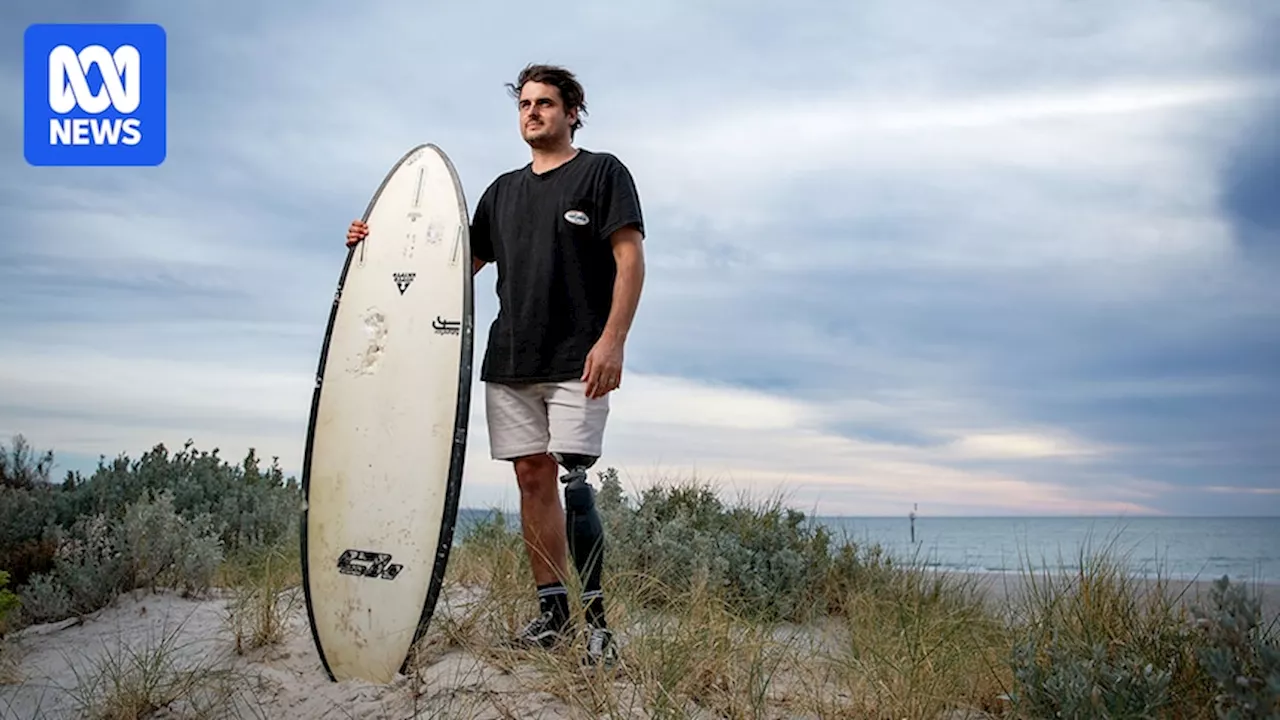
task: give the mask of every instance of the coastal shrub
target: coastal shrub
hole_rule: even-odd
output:
[[[252,556],[264,547],[278,547],[295,542],[301,491],[294,477],[285,478],[276,458],[266,467],[251,448],[241,463],[228,463],[217,451],[198,451],[190,441],[173,454],[161,443],[135,460],[123,455],[111,461],[102,460],[89,478],[70,472],[60,484],[51,482],[52,452],[34,453],[21,436],[15,437],[12,450],[0,449],[0,555],[0,568],[10,573],[10,583],[23,603],[22,622],[45,622],[102,608],[120,592],[138,588],[173,588],[190,594],[209,588],[220,565],[234,555]]]
[[[1232,584],[1225,576],[1215,581],[1211,589],[1211,607],[1193,609],[1201,640],[1195,654],[1215,687],[1214,708],[1218,720],[1242,720],[1246,718],[1280,718],[1280,642],[1273,626],[1263,627],[1260,598],[1251,595],[1242,584]]]
[[[646,602],[662,603],[667,592],[686,592],[697,583],[705,582],[730,604],[735,612],[762,620],[802,620],[841,608],[841,594],[851,579],[889,570],[889,563],[874,551],[868,553],[851,543],[837,543],[826,528],[808,521],[803,513],[783,506],[780,502],[726,506],[710,486],[687,483],[647,488],[633,501],[624,496],[616,471],[611,468],[599,473],[600,487],[596,502],[605,526],[608,545],[606,563],[614,573],[626,573],[656,579],[661,585],[651,585]]]
[[[124,575],[122,582],[125,588],[173,588],[189,594],[206,591],[222,559],[221,538],[214,528],[211,516],[205,513],[189,518],[176,513],[172,492],[164,489],[150,497],[129,504],[116,529],[118,535],[117,542],[123,553]]]
[[[13,436],[11,448],[7,449],[0,449],[0,486],[7,488],[25,490],[48,484],[53,464],[53,452],[47,450],[42,453],[38,453],[32,449],[22,434]]]
[[[1204,717],[1211,703],[1212,689],[1197,659],[1198,638],[1184,605],[1179,602],[1180,591],[1163,577],[1149,580],[1130,575],[1124,557],[1109,546],[1096,552],[1082,546],[1075,573],[1028,573],[1022,620],[1010,629],[1015,635],[1009,662],[1016,686],[1010,694],[1016,708],[1033,717],[1105,717],[1109,718]]]
[[[105,606],[123,589],[125,570],[122,550],[118,544],[118,538],[107,515],[100,514],[77,519],[67,532],[54,532],[59,541],[54,570],[48,575],[53,582],[66,589],[72,614],[90,613]]]
[[[77,493],[77,514],[96,513],[117,513],[126,506],[150,494],[166,490],[171,494],[173,507],[180,515],[190,518],[207,515],[218,532],[225,551],[231,553],[241,549],[275,545],[295,532],[301,497],[300,487],[293,477],[285,478],[276,458],[265,471],[252,448],[239,465],[232,465],[221,459],[218,449],[198,452],[189,440],[180,451],[171,454],[162,443],[133,461],[123,456],[110,463],[100,463],[99,468]]]
[[[36,575],[20,593],[28,598],[29,616],[35,621],[55,620],[67,614],[89,613],[106,606],[120,593],[142,588],[150,589],[167,588],[193,594],[207,589],[222,559],[219,536],[213,531],[208,516],[187,519],[175,513],[171,493],[162,491],[128,504],[121,515],[114,519],[102,514],[80,518],[66,531],[55,529],[57,549],[53,571]]]
[[[48,487],[26,490],[0,486],[0,567],[9,573],[11,582],[16,586],[24,583],[34,574],[51,570],[57,545],[45,536],[45,530],[60,523],[62,519],[58,506],[58,491]]]
[[[9,588],[9,576],[7,572],[0,570],[0,637],[3,637],[7,632],[9,623],[11,618],[20,607],[20,602],[18,598]]]
[[[19,619],[24,624],[37,624],[57,621],[72,615],[72,602],[69,590],[59,581],[53,572],[36,574],[17,590],[20,598]]]
[[[1017,643],[1012,657],[1014,677],[1019,689],[1012,694],[1016,706],[1033,717],[1134,719],[1155,717],[1170,704],[1172,673],[1166,668],[1158,666],[1129,651],[1111,649],[1099,642],[1086,650],[1035,638]]]

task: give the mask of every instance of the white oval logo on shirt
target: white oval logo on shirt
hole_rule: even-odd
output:
[[[571,210],[564,213],[564,218],[569,222],[573,224],[582,226],[588,224],[589,220],[588,216],[584,212],[576,210]]]

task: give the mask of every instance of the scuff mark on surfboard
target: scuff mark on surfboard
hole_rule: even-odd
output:
[[[360,359],[356,372],[363,375],[372,374],[376,371],[384,352],[386,343],[387,329],[385,316],[375,308],[365,314],[364,323],[368,343]]]

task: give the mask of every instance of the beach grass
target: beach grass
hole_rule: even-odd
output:
[[[1026,558],[1020,571],[1001,577],[938,571],[916,557],[891,557],[879,547],[838,536],[779,499],[726,501],[714,485],[676,478],[626,493],[616,472],[607,468],[594,478],[607,544],[604,588],[610,625],[619,636],[620,664],[612,670],[582,667],[583,637],[556,651],[521,651],[502,645],[537,609],[520,522],[495,510],[472,526],[460,527],[433,624],[414,654],[409,678],[388,695],[387,718],[405,708],[416,717],[521,717],[531,699],[569,709],[562,717],[645,718],[1116,718],[1239,718],[1280,716],[1280,630],[1247,585],[1223,579],[1197,595],[1203,585],[1137,576],[1107,537],[1068,562]],[[178,665],[180,633],[100,655],[93,665],[80,665],[70,692],[87,716],[141,719],[179,695],[221,702],[235,689],[237,708],[253,710],[260,681],[244,662],[269,662],[272,649],[289,643],[301,606],[297,526],[300,489],[273,466],[264,471],[252,453],[236,464],[189,446],[174,454],[160,446],[140,459],[104,462],[92,477],[49,481],[46,462],[7,463],[0,494],[0,569],[9,572],[0,609],[0,658],[7,635],[30,625],[92,615],[129,593],[168,592],[191,598],[220,597],[233,652],[210,665]],[[572,572],[564,580],[574,598],[581,588]]]

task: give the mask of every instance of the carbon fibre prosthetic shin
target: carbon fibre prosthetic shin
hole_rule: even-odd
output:
[[[601,573],[604,552],[603,529],[594,501],[595,490],[589,485],[587,470],[597,461],[596,457],[586,455],[553,453],[556,461],[568,471],[560,478],[565,487],[566,532],[569,549],[583,588],[583,600],[587,622],[598,627],[604,627],[603,598],[601,587]]]

